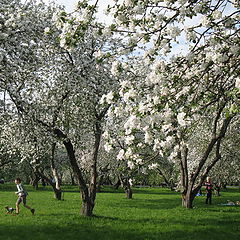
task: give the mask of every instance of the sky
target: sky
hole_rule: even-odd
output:
[[[75,0],[55,0],[55,2],[56,2],[60,5],[64,5],[66,7],[66,11],[71,12],[74,8],[74,7],[77,3],[79,1]]]
[[[99,0],[98,5],[98,12],[96,16],[100,21],[106,23],[107,25],[110,21],[111,23],[111,17],[104,14],[104,9],[108,7],[107,6],[113,2],[112,0]],[[43,0],[45,3],[52,2],[52,1],[57,3],[57,4],[65,6],[66,11],[68,12],[72,12],[74,9],[78,1],[79,0]],[[97,0],[91,0],[93,1],[89,1],[94,3]]]
[[[51,0],[53,1],[57,2],[56,3],[60,5],[64,5],[66,7],[66,11],[71,12],[74,8],[74,7],[77,2],[77,0]],[[42,0],[47,3],[51,1],[49,0]]]
[[[48,2],[53,1],[60,5],[64,5],[66,9],[67,12],[72,12],[78,1],[79,0],[42,0],[47,3]],[[113,0],[100,0],[98,4],[98,5],[100,12],[103,12],[103,9],[107,7],[112,1]],[[96,2],[93,0],[92,0],[92,2]]]

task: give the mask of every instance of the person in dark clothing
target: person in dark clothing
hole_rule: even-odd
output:
[[[209,204],[207,203],[211,204],[212,202],[212,197],[213,185],[210,177],[207,177],[205,184],[204,184],[206,188],[206,195],[207,193],[206,198],[206,202],[204,203]]]

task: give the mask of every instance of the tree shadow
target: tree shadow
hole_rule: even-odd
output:
[[[24,239],[35,240],[40,240],[44,239],[51,240],[64,240],[68,239],[95,240],[93,239],[102,240],[151,240],[171,240],[175,239],[182,240],[197,240],[208,239],[213,240],[217,239],[226,240],[228,239],[235,240],[239,239],[239,231],[240,229],[235,217],[231,216],[227,219],[223,216],[216,216],[216,218],[209,218],[204,221],[198,222],[194,221],[190,218],[177,219],[171,218],[171,226],[167,220],[155,219],[131,219],[127,220],[114,218],[103,216],[97,216],[92,218],[86,218],[82,217],[76,218],[77,223],[72,221],[68,222],[48,222],[48,224],[37,221],[34,223],[26,226],[13,224],[9,226],[5,225],[0,225],[0,231],[1,239],[16,240]]]
[[[169,189],[158,187],[160,188],[151,188],[147,189],[141,188],[134,188],[133,191],[133,195],[134,193],[141,194],[146,194],[163,195],[180,195],[180,193],[178,192],[172,191]]]
[[[125,208],[126,209],[130,208],[141,209],[157,210],[164,209],[172,209],[181,206],[181,199],[178,200],[180,201],[176,201],[176,199],[160,198],[162,199],[136,199],[132,198],[134,199],[125,199],[125,201],[122,201],[120,205],[121,205],[121,208]],[[119,203],[111,203],[110,206],[114,207],[119,206]]]

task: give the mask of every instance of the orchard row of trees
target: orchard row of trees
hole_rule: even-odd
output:
[[[64,174],[79,185],[82,202],[81,215],[92,216],[98,185],[103,181],[119,180],[125,190],[128,198],[132,197],[131,184],[146,181],[157,182],[158,177],[172,188],[181,189],[183,207],[191,208],[195,196],[205,181],[206,176],[211,175],[219,182],[239,182],[239,154],[240,48],[240,8],[239,1],[229,0],[146,0],[142,1],[128,0],[113,0],[105,11],[112,19],[110,24],[104,24],[97,18],[99,1],[92,2],[85,0],[78,1],[76,8],[72,13],[68,13],[62,8],[54,4],[47,5],[40,1],[3,0],[0,5],[0,69],[1,113],[0,144],[1,150],[0,171],[10,171],[6,174],[11,177],[21,169],[29,174],[35,183],[42,179],[51,185],[57,199],[61,199],[61,180]],[[180,45],[185,50],[179,51]]]

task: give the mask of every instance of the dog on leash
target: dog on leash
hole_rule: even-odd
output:
[[[15,209],[11,207],[7,206],[5,207],[7,214],[11,214],[17,209]]]

